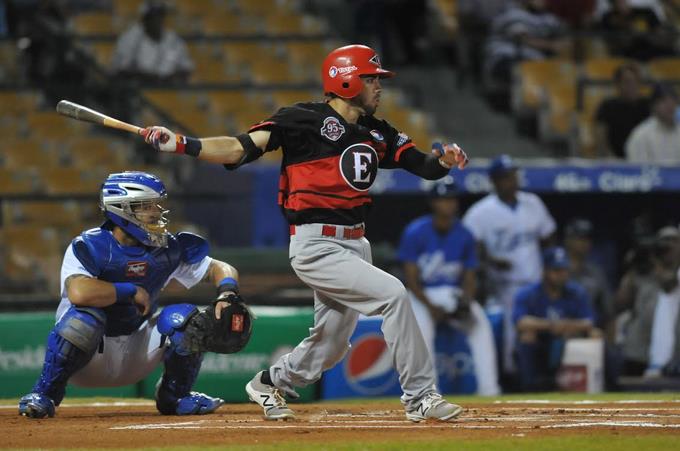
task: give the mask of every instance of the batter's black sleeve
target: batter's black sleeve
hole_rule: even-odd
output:
[[[420,151],[416,147],[411,147],[403,152],[400,158],[400,166],[408,171],[425,179],[430,180],[437,180],[447,175],[450,169],[444,168],[439,162],[439,158],[431,154],[426,154]]]
[[[267,130],[271,132],[270,138],[265,150],[263,151],[267,152],[272,151],[293,143],[300,135],[303,131],[312,131],[316,129],[315,125],[318,114],[301,103],[279,109],[275,114],[266,120],[252,126],[248,131]]]

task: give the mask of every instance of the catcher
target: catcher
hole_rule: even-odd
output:
[[[161,203],[167,196],[163,182],[154,175],[141,172],[123,172],[109,175],[102,187],[100,205],[106,220],[100,227],[85,231],[73,240],[66,250],[61,269],[61,301],[56,312],[56,324],[48,337],[43,369],[31,392],[20,399],[19,414],[33,418],[53,417],[64,396],[67,383],[85,387],[107,387],[134,384],[149,375],[162,360],[164,372],[156,387],[156,406],[160,413],[166,415],[196,415],[214,412],[224,403],[222,399],[191,391],[200,369],[204,351],[235,354],[245,346],[251,334],[251,315],[239,294],[236,270],[228,264],[208,257],[209,245],[202,237],[184,232],[174,235],[167,232],[166,212]],[[217,288],[217,295],[211,306],[202,310],[191,304],[178,304],[167,307],[156,314],[158,294],[171,283],[190,288],[203,280],[210,280]]]

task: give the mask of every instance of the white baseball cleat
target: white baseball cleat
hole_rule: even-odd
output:
[[[265,384],[261,381],[262,372],[256,374],[254,378],[247,384],[245,388],[250,400],[256,403],[262,407],[264,411],[264,416],[266,420],[293,419],[295,418],[294,412],[288,407],[284,398],[279,389],[273,386]]]
[[[441,421],[448,421],[453,420],[459,416],[463,411],[462,407],[444,400],[440,394],[434,392],[426,394],[414,409],[406,411],[406,415],[407,419],[413,422],[418,422],[429,419]]]

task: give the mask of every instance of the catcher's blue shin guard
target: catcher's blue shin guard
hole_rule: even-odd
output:
[[[85,366],[90,360],[99,346],[105,331],[106,321],[105,313],[101,309],[89,308],[71,307],[62,317],[49,334],[47,342],[47,347],[42,371],[31,393],[21,398],[19,405],[19,414],[34,418],[41,418],[47,416],[54,416],[54,406],[58,406],[63,399],[68,379],[77,371]]]
[[[223,399],[211,397],[201,393],[190,391],[198,375],[203,358],[202,354],[181,355],[172,349],[167,349],[165,357],[165,370],[157,385],[156,392],[156,406],[160,413],[166,415],[196,415],[212,413],[224,403]]]

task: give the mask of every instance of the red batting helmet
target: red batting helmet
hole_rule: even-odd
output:
[[[362,83],[359,76],[366,75],[379,75],[382,79],[394,76],[393,72],[381,68],[381,64],[377,53],[369,47],[362,45],[348,45],[334,50],[326,57],[322,65],[322,75],[324,94],[332,93],[342,98],[348,99],[356,96],[362,91]]]

